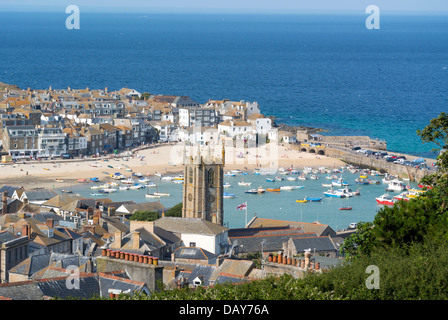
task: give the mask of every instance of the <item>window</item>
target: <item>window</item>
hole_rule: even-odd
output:
[[[196,242],[190,242],[189,245],[191,247],[196,247]]]
[[[215,175],[214,171],[211,167],[208,171],[208,182],[210,185],[214,185]]]
[[[189,174],[189,183],[193,183],[193,170],[191,167],[189,170],[188,176]]]

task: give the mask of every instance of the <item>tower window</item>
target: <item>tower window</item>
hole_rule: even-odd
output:
[[[188,176],[189,174],[189,183],[193,183],[193,170],[191,167],[189,170]]]
[[[208,170],[208,182],[210,185],[214,185],[215,175],[214,171],[212,168]]]

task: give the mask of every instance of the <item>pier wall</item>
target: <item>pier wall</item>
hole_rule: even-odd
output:
[[[349,164],[352,164],[364,168],[369,168],[374,169],[378,171],[387,172],[390,174],[399,176],[401,178],[409,178],[412,180],[418,181],[425,176],[434,172],[427,169],[419,169],[411,167],[393,163],[394,162],[388,162],[381,158],[377,160],[374,156],[369,157],[338,149],[330,148],[326,148],[326,156],[337,158]],[[428,161],[428,165],[432,162]]]

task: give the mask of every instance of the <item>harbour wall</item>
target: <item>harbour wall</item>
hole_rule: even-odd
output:
[[[434,170],[422,169],[396,164],[392,162],[388,162],[381,158],[378,159],[373,156],[368,157],[363,154],[356,154],[352,152],[327,147],[325,150],[325,155],[330,157],[337,158],[349,164],[353,164],[362,168],[367,168],[374,169],[381,172],[386,172],[393,175],[396,175],[401,178],[408,178],[414,181],[420,181],[425,176],[434,173]],[[429,167],[435,160],[433,159],[426,159]]]

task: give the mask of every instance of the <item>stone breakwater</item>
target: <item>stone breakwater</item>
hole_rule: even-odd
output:
[[[390,162],[385,161],[385,159],[379,158],[372,156],[369,157],[349,151],[327,147],[326,152],[327,156],[339,159],[349,164],[352,164],[360,167],[371,168],[382,172],[386,172],[393,175],[396,175],[401,178],[408,178],[414,181],[420,181],[425,176],[435,172],[431,165],[436,159],[425,159],[430,169],[419,169]],[[408,156],[406,157],[411,160],[418,157]]]

